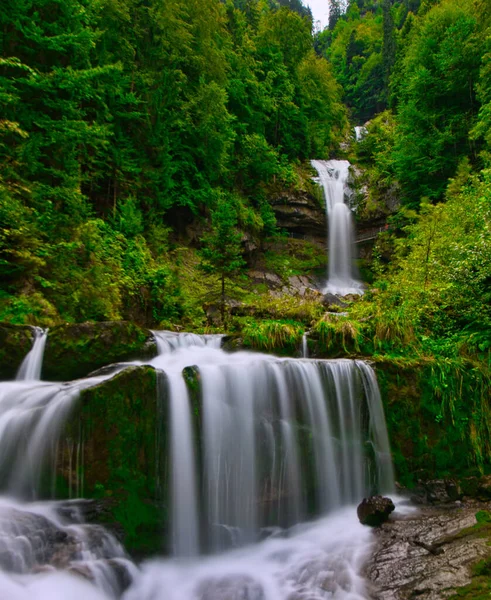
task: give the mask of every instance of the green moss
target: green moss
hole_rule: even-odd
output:
[[[69,435],[71,425],[80,423],[83,441],[83,470],[80,474],[83,481],[84,494],[88,497],[104,497],[113,499],[111,513],[108,519],[119,522],[125,532],[125,545],[132,552],[148,554],[158,551],[162,547],[165,509],[161,504],[157,486],[161,464],[158,454],[158,448],[165,444],[165,440],[159,439],[157,444],[157,433],[162,415],[158,409],[155,371],[148,367],[130,367],[113,378],[95,387],[82,391],[79,409],[66,429]]]
[[[8,380],[15,379],[17,371],[26,355],[32,347],[33,336],[32,329],[26,326],[19,326],[2,323],[0,326],[0,380]]]
[[[491,596],[491,556],[474,565],[472,569],[472,581],[469,585],[457,590],[455,594],[450,597],[450,600],[488,600]]]
[[[377,357],[375,366],[383,400],[397,477],[400,483],[411,488],[419,479],[453,477],[459,479],[488,472],[491,465],[489,445],[489,399],[486,394],[487,376],[470,364],[466,364],[431,361],[406,362]]]
[[[65,381],[83,377],[91,372],[111,363],[147,358],[155,355],[156,347],[149,331],[141,328],[134,324],[122,321],[118,322],[88,323],[58,326],[50,330],[47,341],[43,365],[43,378],[48,380]]]

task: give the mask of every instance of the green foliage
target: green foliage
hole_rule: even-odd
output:
[[[442,199],[448,178],[454,174],[459,161],[464,155],[473,155],[474,149],[469,140],[469,133],[475,123],[478,105],[474,83],[478,80],[481,58],[484,53],[486,36],[479,25],[479,17],[472,3],[458,0],[445,0],[430,9],[411,30],[398,66],[399,76],[394,92],[397,96],[398,108],[398,128],[394,152],[395,171],[406,195],[406,202],[413,206],[417,206],[421,198]]]
[[[169,1],[164,4],[154,0],[142,4],[139,0],[45,0],[35,5],[31,2],[4,3],[0,8],[2,39],[0,64],[0,274],[2,282],[0,308],[3,318],[49,325],[55,322],[127,318],[146,323],[174,322],[186,317],[187,303],[182,296],[182,285],[172,253],[191,223],[195,227],[203,215],[217,212],[217,196],[232,206],[242,204],[237,227],[257,240],[275,233],[274,215],[268,200],[268,188],[295,182],[294,164],[300,159],[327,154],[338,142],[346,122],[339,89],[325,60],[314,57],[310,12],[298,2],[267,3],[211,0]]]
[[[361,350],[359,346],[361,325],[350,319],[340,315],[333,315],[326,313],[314,326],[311,333],[318,338],[318,350],[322,355],[326,354],[332,356],[343,354],[348,354],[357,353]]]
[[[273,351],[290,354],[296,351],[300,346],[304,328],[302,324],[297,322],[284,320],[283,321],[265,320],[263,321],[254,321],[247,324],[242,331],[244,346],[265,351]]]
[[[372,9],[361,13],[356,5],[351,5],[344,17],[336,20],[336,25],[332,31],[326,29],[317,36],[316,44],[319,52],[327,57],[333,66],[333,70],[337,80],[343,87],[346,103],[353,113],[356,120],[366,120],[383,107],[386,95],[386,84],[384,72],[388,70],[382,56],[384,35],[382,14]],[[387,48],[387,57],[392,54],[392,48]]]
[[[222,195],[218,199],[217,206],[212,212],[211,218],[212,222],[212,231],[203,237],[202,242],[203,246],[200,253],[201,257],[201,267],[205,272],[217,275],[221,282],[221,312],[223,321],[225,314],[225,280],[238,273],[246,263],[242,258],[241,235],[237,228],[237,212],[230,199]]]

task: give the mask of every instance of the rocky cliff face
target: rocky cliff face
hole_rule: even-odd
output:
[[[321,190],[316,191],[316,188],[312,182],[312,185],[306,185],[305,189],[284,191],[282,194],[270,200],[277,220],[277,224],[280,228],[285,230],[294,237],[299,237],[319,244],[325,247],[326,243],[327,227],[327,220]]]

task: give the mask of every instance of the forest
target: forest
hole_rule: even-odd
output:
[[[467,352],[488,361],[491,342],[489,232],[490,204],[489,158],[491,107],[490,10],[485,0],[350,2],[345,13],[335,1],[328,27],[312,35],[311,13],[298,2],[264,2],[256,0],[182,2],[54,1],[6,3],[0,9],[2,27],[0,160],[1,275],[0,321],[46,325],[69,322],[127,319],[151,326],[180,324],[197,329],[207,326],[202,305],[220,295],[220,280],[230,280],[228,297],[246,301],[251,292],[244,275],[273,239],[283,239],[270,200],[279,188],[299,189],[304,183],[308,159],[343,155],[338,146],[349,134],[349,123],[369,123],[367,139],[343,152],[364,169],[367,192],[361,216],[376,213],[388,193],[395,194],[401,207],[389,217],[390,231],[379,236],[368,275],[376,297],[369,293],[353,310],[375,314],[377,319],[444,353]],[[302,269],[295,259],[269,253],[270,262]],[[319,256],[308,248],[304,268],[319,267]]]
[[[489,0],[326,0],[326,27],[303,0],[17,0],[0,2],[0,491],[0,571],[0,597],[19,574],[19,600],[63,600],[76,591],[71,575],[92,585],[80,591],[83,600],[289,600],[336,597],[342,600],[485,599],[491,588],[491,292],[491,5]],[[333,264],[334,213],[317,163],[329,167],[334,186],[341,176],[331,163],[344,165],[340,203],[355,224],[353,278],[362,292],[332,293],[324,284]],[[362,498],[379,492],[423,506],[414,526],[397,519],[378,530],[377,550],[352,509]],[[199,570],[142,562],[163,554],[193,560],[206,555]],[[38,587],[38,575],[52,568],[71,576],[49,589]],[[33,532],[43,531],[43,543],[31,542],[29,558],[10,558]],[[15,503],[70,500],[59,510]],[[79,522],[100,528],[82,536]],[[25,514],[14,534],[6,524]],[[320,516],[334,519],[302,530]],[[110,570],[117,585],[100,583]],[[359,557],[371,554],[362,571]]]

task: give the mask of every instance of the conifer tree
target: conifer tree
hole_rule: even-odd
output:
[[[329,30],[333,30],[342,14],[342,9],[340,0],[330,0],[329,5],[329,17],[328,26]]]
[[[383,0],[383,44],[382,55],[383,61],[384,81],[386,89],[387,89],[391,72],[395,62],[396,52],[395,28],[391,8],[392,4],[391,0]]]
[[[242,254],[241,242],[242,236],[237,229],[237,213],[231,198],[225,195],[221,195],[216,206],[211,215],[212,226],[211,231],[202,238],[203,247],[200,251],[201,262],[200,266],[206,273],[218,275],[221,287],[220,300],[220,306],[222,322],[225,318],[226,280],[239,272],[245,264]]]

